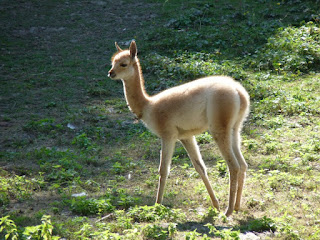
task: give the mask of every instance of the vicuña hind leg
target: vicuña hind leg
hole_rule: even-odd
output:
[[[203,161],[198,147],[196,142],[195,137],[191,137],[187,139],[182,139],[181,141],[189,156],[192,162],[194,167],[201,177],[206,187],[212,202],[213,206],[219,210],[219,203],[214,193],[211,185],[208,178],[207,174],[206,167]]]
[[[240,131],[241,130],[238,129],[234,130],[233,143],[233,151],[238,161],[240,168],[240,170],[238,176],[238,185],[236,201],[235,205],[235,209],[236,211],[240,209],[241,202],[241,198],[244,184],[246,176],[246,171],[248,166],[241,152],[240,147]]]
[[[238,177],[240,169],[239,163],[238,162],[233,152],[232,143],[232,134],[231,130],[226,130],[217,132],[212,131],[213,138],[214,138],[218,146],[220,151],[228,166],[229,170],[229,184],[230,188],[229,193],[229,205],[226,212],[226,216],[230,216],[232,213],[234,209],[235,205],[236,195],[238,184]]]

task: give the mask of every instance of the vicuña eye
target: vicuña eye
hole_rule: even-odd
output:
[[[126,67],[128,65],[123,63],[119,65],[122,67]]]

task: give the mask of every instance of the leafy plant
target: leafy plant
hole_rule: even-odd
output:
[[[215,220],[219,217],[219,213],[217,209],[216,208],[212,208],[211,205],[208,209],[206,214],[204,215],[203,215],[202,219],[206,222],[215,222]]]
[[[226,60],[222,61],[213,60],[215,59],[214,55],[210,54],[200,53],[193,53],[184,52],[177,54],[171,58],[163,56],[156,54],[154,54],[147,59],[151,62],[147,70],[157,75],[159,80],[151,83],[158,87],[151,87],[156,91],[165,89],[186,81],[195,79],[200,77],[214,75],[225,75],[232,76],[237,79],[245,79],[246,77],[241,66],[241,65]],[[174,79],[171,78],[174,76]]]
[[[61,238],[57,236],[53,236],[53,228],[54,228],[51,222],[51,217],[48,215],[43,215],[41,219],[41,223],[40,225],[32,226],[25,227],[22,231],[18,231],[17,227],[13,221],[9,219],[9,216],[4,217],[0,219],[0,232],[6,232],[5,239],[13,239],[11,240],[20,239],[25,239],[46,240],[57,240]]]
[[[4,233],[5,240],[10,239],[14,240],[18,240],[19,235],[18,232],[17,227],[14,222],[10,219],[8,218],[11,216],[5,216],[1,218],[0,219],[0,235],[1,237],[1,233]]]
[[[232,239],[236,240],[240,240],[240,235],[239,237],[240,231],[235,231],[231,229],[225,229],[219,230],[211,224],[209,222],[208,224],[204,225],[208,227],[210,231],[209,233],[221,238],[221,239],[230,240]]]
[[[60,239],[60,237],[52,235],[53,227],[52,223],[51,222],[50,216],[46,215],[44,215],[41,220],[41,225],[26,227],[23,232],[22,235],[26,237],[27,239],[46,240],[55,240]]]
[[[212,142],[212,138],[211,134],[210,134],[207,132],[204,133],[196,136],[196,139],[199,144],[209,143]]]
[[[272,219],[265,216],[264,217],[256,219],[251,220],[243,227],[242,228],[249,231],[262,232],[266,231],[270,231],[270,230],[274,232],[278,229],[278,227],[275,221]]]
[[[196,228],[194,231],[188,232],[187,231],[185,239],[188,240],[196,240],[197,238],[198,237],[202,235],[196,231],[198,230]]]
[[[70,207],[73,212],[77,214],[83,215],[85,216],[98,214],[102,214],[106,212],[110,212],[114,210],[115,207],[112,205],[110,199],[95,199],[91,198],[87,199],[84,197],[77,197],[79,198],[74,198],[71,200]]]
[[[129,209],[128,213],[126,213],[136,221],[141,222],[153,222],[161,220],[174,221],[185,218],[183,216],[183,215],[180,210],[171,209],[162,205],[158,204],[153,205],[155,206],[137,206]]]
[[[158,225],[152,224],[148,224],[142,229],[142,233],[144,237],[144,239],[154,239],[161,240],[172,239],[173,236],[176,230],[175,231],[175,226],[172,224],[171,224],[167,227],[163,227]]]
[[[270,70],[268,69],[278,72],[288,71],[299,72],[305,72],[310,70],[316,68],[320,60],[320,47],[319,43],[320,29],[318,24],[311,22],[299,27],[295,27],[279,28],[277,34],[269,38],[267,44],[262,49],[257,51],[251,63],[254,66],[259,69]]]
[[[72,140],[72,144],[78,146],[80,149],[88,151],[88,152],[97,150],[97,146],[92,140],[86,133],[82,133],[77,136]]]
[[[113,205],[119,207],[124,208],[126,209],[135,205],[139,202],[140,199],[138,197],[134,197],[128,194],[126,190],[121,188],[109,188],[106,192],[104,196],[105,198],[110,200]]]
[[[40,189],[44,186],[45,182],[41,174],[36,178],[30,179],[25,176],[20,176],[16,175],[11,177],[12,176],[2,177],[0,175],[0,184],[1,188],[0,193],[1,201],[5,204],[9,203],[11,197],[12,198],[19,200],[24,200],[30,198],[34,191]]]
[[[225,176],[227,172],[227,165],[225,161],[226,160],[219,160],[216,165],[218,169],[220,176]]]
[[[56,120],[52,118],[46,118],[39,120],[35,121],[31,121],[28,123],[24,125],[23,129],[28,132],[40,133],[44,134],[48,134],[53,132],[57,130],[59,131],[63,130],[63,126],[60,124],[55,123]]]

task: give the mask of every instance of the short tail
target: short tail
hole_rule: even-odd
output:
[[[250,110],[250,97],[249,95],[243,86],[239,84],[239,86],[237,89],[238,94],[240,99],[240,107],[238,117],[235,126],[235,128],[237,128],[240,130],[242,127],[243,123],[249,114]]]

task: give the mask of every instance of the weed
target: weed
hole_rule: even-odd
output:
[[[167,88],[187,80],[201,77],[205,76],[216,75],[227,75],[232,76],[237,79],[245,79],[246,77],[241,66],[233,64],[235,63],[228,61],[219,62],[211,59],[215,58],[211,55],[207,55],[203,53],[195,54],[186,53],[180,53],[172,58],[165,57],[160,55],[155,55],[149,56],[149,61],[151,61],[150,67],[147,70],[154,74],[159,75],[159,80],[153,83],[155,87],[151,86],[152,90],[157,91]],[[170,80],[171,76],[175,76],[175,80],[171,79]]]
[[[88,137],[86,133],[81,133],[83,134],[80,134],[73,139],[72,144],[73,144],[84,150],[90,151],[95,150],[97,146],[93,143],[91,139]]]
[[[117,223],[116,224],[117,228],[119,228],[123,230],[127,229],[131,229],[133,226],[132,221],[133,223],[133,219],[130,217],[128,217],[124,210],[118,210],[115,212],[116,218]],[[118,232],[120,231],[118,230],[117,230]]]
[[[105,194],[105,198],[110,200],[114,206],[115,206],[127,209],[128,208],[135,205],[139,202],[140,199],[137,197],[133,197],[130,195],[126,193],[128,192],[124,189],[118,188],[111,188],[113,189],[108,189]]]
[[[259,144],[257,140],[253,139],[249,139],[247,140],[243,140],[242,142],[245,147],[250,150],[254,151],[258,150],[259,146]]]
[[[162,205],[158,204],[153,205],[155,206],[137,206],[129,209],[128,213],[126,213],[136,221],[141,222],[153,222],[161,220],[173,221],[173,222],[184,219],[183,215],[180,210],[171,209]]]
[[[256,219],[251,220],[243,227],[242,228],[243,230],[259,232],[270,231],[270,230],[274,232],[278,229],[278,227],[275,221],[275,220],[272,219],[265,216],[264,217]]]
[[[222,239],[229,240],[233,239],[238,240],[240,240],[239,233],[240,235],[240,231],[235,231],[231,229],[225,229],[219,230],[211,224],[209,222],[208,224],[204,225],[208,227],[210,231],[209,233],[221,238]]]
[[[82,170],[82,165],[81,165],[74,159],[76,156],[72,154],[65,154],[65,156],[57,161],[58,160],[53,160],[52,162],[40,160],[37,162],[40,164],[40,168],[42,171],[47,173],[46,178],[47,181],[60,184],[65,184],[65,183],[73,181],[75,178],[79,176],[78,172]]]
[[[163,227],[158,225],[151,224],[147,224],[142,230],[142,233],[144,237],[144,239],[154,239],[161,240],[172,239],[173,236],[176,231],[175,225],[171,224],[167,227]]]
[[[101,200],[91,198],[87,199],[83,197],[78,197],[80,198],[74,198],[71,200],[70,207],[73,212],[77,214],[83,215],[85,216],[98,214],[102,214],[106,212],[110,212],[114,210],[114,206],[112,206],[111,201],[108,199],[99,199]]]
[[[317,66],[320,60],[319,55],[319,51],[320,47],[319,42],[320,29],[318,25],[312,22],[310,22],[300,27],[295,27],[279,28],[278,33],[274,36],[269,38],[267,43],[263,49],[258,50],[251,64],[260,69],[271,70],[278,72],[288,71],[299,72],[309,71]]]
[[[122,162],[118,162],[118,161],[113,164],[111,168],[111,173],[114,174],[122,174],[131,170],[135,168],[137,164],[131,161],[133,160],[130,159],[126,159]]]
[[[1,177],[0,175],[0,181],[1,191],[0,189],[1,202],[4,204],[8,204],[10,200],[10,198],[15,199],[20,201],[25,200],[30,198],[35,190],[39,190],[44,186],[45,182],[41,174],[40,174],[38,178],[29,179],[25,176],[18,176],[16,175],[12,177]]]
[[[212,208],[211,205],[208,209],[207,213],[202,217],[203,221],[208,222],[215,222],[215,220],[219,217],[219,213],[216,208]]]
[[[191,232],[187,232],[186,235],[185,239],[188,240],[193,240],[198,239],[196,238],[202,235],[196,231],[198,230],[196,228],[195,230]]]
[[[56,236],[52,236],[53,225],[52,225],[51,221],[50,216],[46,215],[44,215],[41,220],[42,224],[40,225],[28,227],[26,227],[23,233],[23,235],[32,239],[58,239],[61,237]]]
[[[220,160],[216,163],[218,164],[216,165],[219,172],[220,176],[224,177],[226,175],[227,171],[227,166],[225,160]]]
[[[18,232],[17,227],[14,222],[10,219],[9,220],[9,216],[5,216],[5,217],[0,218],[0,237],[2,232],[3,233],[5,234],[5,239],[8,240],[6,239],[18,240],[18,236],[19,236]]]
[[[269,172],[268,182],[269,182],[271,188],[274,189],[285,188],[289,186],[300,186],[303,182],[304,175],[292,175],[285,172],[281,172],[278,170],[273,170]]]
[[[5,238],[6,239],[13,239],[11,240],[20,239],[32,239],[39,240],[46,239],[57,240],[61,238],[57,236],[53,236],[53,228],[54,228],[51,222],[51,217],[48,215],[44,215],[41,219],[41,224],[39,225],[26,227],[20,231],[18,231],[16,226],[14,222],[8,218],[10,217],[8,216],[1,218],[0,219],[0,235],[2,231],[6,233]]]
[[[277,230],[278,230],[282,233],[288,238],[293,239],[300,239],[298,232],[292,225],[292,223],[294,220],[295,219],[285,213],[283,216],[276,218],[275,219],[276,224],[277,226]]]
[[[251,208],[258,208],[256,207],[260,208],[263,208],[264,204],[265,206],[265,201],[259,200],[254,198],[250,198],[247,202],[247,206]]]
[[[28,132],[30,132],[38,134],[51,134],[56,132],[57,131],[61,131],[65,128],[60,124],[55,123],[55,119],[51,118],[46,118],[36,121],[31,121],[25,125],[24,125],[23,129]]]
[[[197,136],[196,137],[197,142],[200,144],[208,143],[212,142],[212,136],[207,132],[204,133]]]

